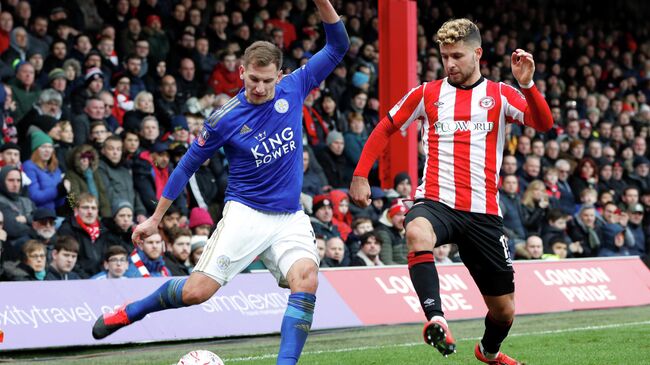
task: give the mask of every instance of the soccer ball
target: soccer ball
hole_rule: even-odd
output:
[[[205,350],[195,350],[188,353],[181,358],[177,364],[178,365],[224,365],[223,361],[220,357],[213,353],[209,351]]]

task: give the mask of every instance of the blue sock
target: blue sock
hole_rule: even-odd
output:
[[[281,339],[280,348],[277,361],[277,365],[293,365],[297,363],[308,335],[312,322],[316,298],[313,294],[301,292],[291,294],[289,297],[287,308],[283,318],[281,329]]]
[[[182,290],[188,278],[175,278],[166,282],[150,295],[138,301],[128,304],[125,309],[130,322],[134,322],[144,318],[147,314],[167,309],[183,307],[187,305],[182,302]]]

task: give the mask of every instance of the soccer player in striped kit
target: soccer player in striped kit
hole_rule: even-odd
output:
[[[230,165],[230,171],[223,216],[190,277],[172,279],[146,298],[129,304],[97,319],[92,332],[96,339],[104,338],[119,329],[141,319],[148,313],[203,303],[259,256],[282,286],[287,286],[292,290],[280,330],[282,335],[277,364],[296,364],[311,326],[316,297],[319,258],[309,218],[302,210],[299,200],[303,178],[302,107],[304,98],[325,79],[343,59],[350,43],[344,25],[328,0],[314,0],[324,23],[327,43],[324,48],[313,56],[305,65],[284,78],[281,71],[282,51],[269,42],[257,41],[246,49],[240,71],[245,87],[221,108],[206,119],[203,129],[172,174],[153,215],[134,230],[133,237],[134,244],[141,244],[143,239],[158,232],[158,224],[167,209],[202,163],[223,146]]]
[[[522,92],[508,85],[487,80],[480,73],[479,61],[482,55],[481,38],[478,27],[468,19],[456,19],[445,22],[436,35],[447,77],[415,87],[399,101],[373,131],[363,150],[351,184],[350,195],[354,202],[364,207],[370,203],[370,190],[367,179],[369,170],[382,151],[392,133],[405,129],[415,120],[422,119],[422,141],[427,158],[422,182],[415,191],[415,202],[405,221],[410,275],[427,319],[423,332],[425,342],[435,347],[444,355],[455,353],[455,341],[444,318],[440,299],[439,282],[432,251],[434,247],[451,242],[458,243],[461,258],[473,277],[488,307],[483,338],[474,349],[478,360],[491,364],[520,364],[498,350],[510,329],[514,316],[514,275],[498,203],[498,179],[505,139],[505,123],[517,123],[530,126],[539,131],[547,131],[554,125],[549,107],[532,80],[535,68],[532,55],[518,48],[511,55],[512,72]]]

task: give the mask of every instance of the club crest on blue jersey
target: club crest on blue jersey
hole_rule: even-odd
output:
[[[287,100],[283,98],[281,98],[276,101],[274,105],[275,110],[279,113],[283,113],[282,114],[287,112],[289,108],[289,104]]]
[[[209,133],[205,126],[204,126],[199,134],[197,138],[197,144],[200,146],[204,146],[209,137],[210,134]]]

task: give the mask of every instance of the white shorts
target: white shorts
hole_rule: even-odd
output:
[[[320,261],[315,242],[313,230],[308,216],[302,210],[295,213],[276,213],[262,212],[235,201],[228,201],[224,207],[223,216],[209,240],[194,270],[206,274],[223,286],[252,263],[255,258],[259,256],[281,286],[287,286],[286,277],[289,270],[294,263],[300,259],[305,258],[313,260],[318,267]]]

